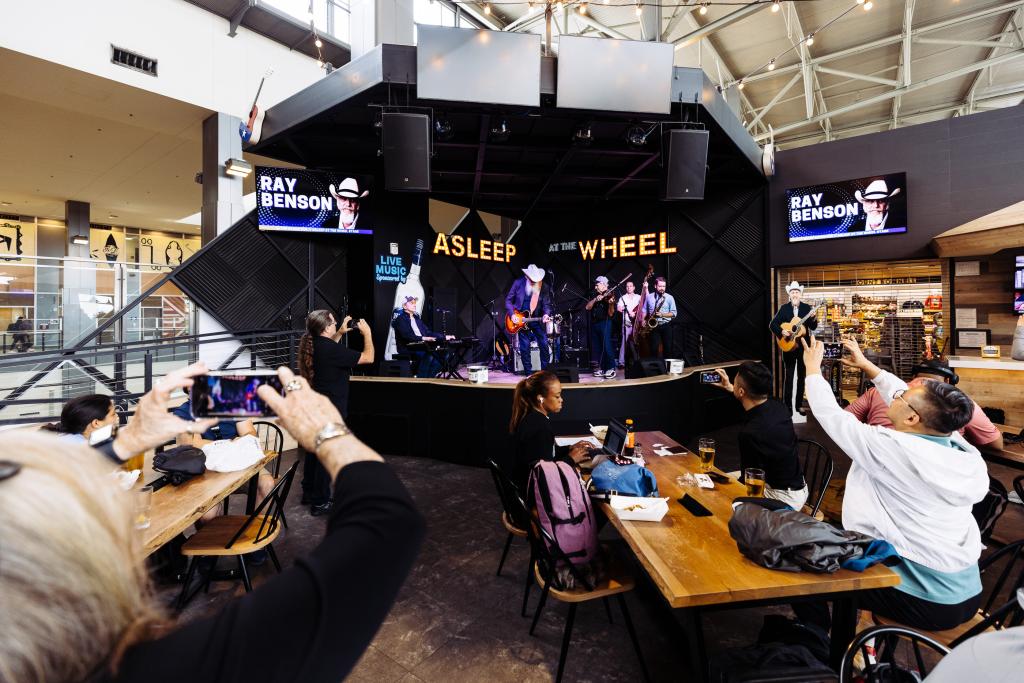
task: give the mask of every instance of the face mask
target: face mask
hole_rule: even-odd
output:
[[[108,424],[95,430],[90,434],[89,441],[89,445],[96,445],[110,439],[113,433],[113,424]]]

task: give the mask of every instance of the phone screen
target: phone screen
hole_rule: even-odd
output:
[[[824,342],[824,359],[835,360],[839,359],[841,357],[843,350],[843,345],[838,342]]]
[[[196,418],[217,417],[245,419],[251,417],[261,417],[274,416],[273,412],[257,394],[257,388],[265,383],[283,395],[283,387],[275,372],[266,373],[226,374],[214,373],[196,376],[190,394],[192,416]]]
[[[721,375],[715,371],[705,371],[701,373],[700,382],[706,384],[716,384],[722,381]]]

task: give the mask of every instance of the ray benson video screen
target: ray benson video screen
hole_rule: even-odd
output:
[[[369,178],[338,171],[321,171],[257,166],[256,171],[256,189],[259,226],[260,230],[307,232],[331,234],[370,235],[372,231]]]
[[[787,190],[788,242],[795,242],[903,233],[907,232],[907,189],[905,172],[836,182]]]

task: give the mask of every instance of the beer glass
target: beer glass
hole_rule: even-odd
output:
[[[135,528],[140,530],[149,528],[151,522],[150,517],[150,513],[152,505],[153,491],[152,486],[144,486],[134,493],[134,522]]]
[[[746,485],[748,497],[763,497],[765,486],[765,473],[763,469],[753,468],[748,468],[744,470],[744,481]]]
[[[712,469],[714,462],[716,444],[714,438],[699,438],[698,450],[699,464],[699,472],[706,473]]]

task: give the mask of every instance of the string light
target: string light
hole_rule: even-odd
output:
[[[864,11],[869,11],[873,6],[873,2],[870,1],[864,2],[863,7]]]
[[[640,3],[638,2],[635,9],[635,15],[639,18],[642,14],[642,7]]]
[[[704,1],[706,2],[702,2],[699,12],[702,16],[707,14],[709,2]]]
[[[582,15],[586,15],[587,11],[587,2],[585,1],[579,5],[579,13]]]
[[[491,7],[489,3],[484,5],[484,12],[487,16],[491,14]]]
[[[814,43],[814,34],[813,32],[809,34],[808,35],[806,39],[806,45],[811,47]]]
[[[314,42],[315,42],[315,46],[318,48],[322,48],[323,46],[322,40],[318,37],[317,37]]]
[[[737,86],[739,88],[737,89],[742,91],[744,88],[744,82],[741,78],[741,80],[739,80]]]
[[[780,9],[780,0],[773,0],[773,4],[771,10],[774,13],[779,11]],[[864,1],[862,0],[858,0],[862,2]]]
[[[532,14],[535,10],[536,9],[535,4],[532,0],[528,3],[528,14]]]
[[[768,64],[767,68],[769,71],[773,71],[776,67],[775,60],[773,57]]]

